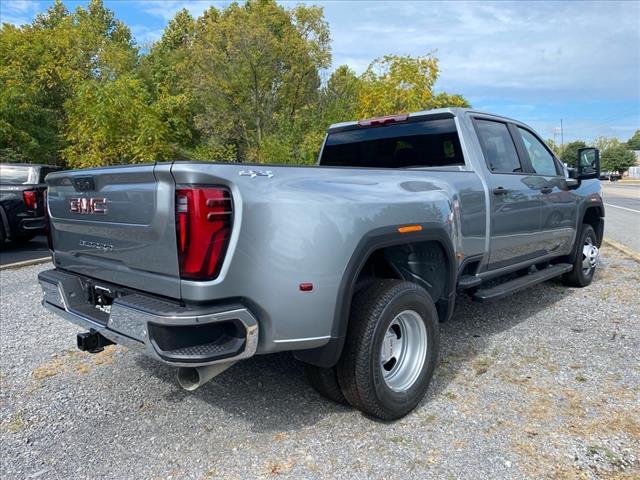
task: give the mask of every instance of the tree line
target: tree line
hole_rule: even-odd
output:
[[[160,39],[145,50],[136,45],[130,29],[98,0],[71,12],[59,0],[27,26],[2,25],[0,35],[0,160],[59,164],[72,168],[178,159],[313,164],[329,124],[340,121],[449,106],[469,106],[461,95],[433,92],[439,73],[438,59],[431,52],[419,57],[389,55],[374,60],[360,76],[344,64],[328,74],[331,65],[330,32],[321,7],[305,5],[287,8],[271,0],[251,0],[221,8],[211,7],[196,19],[183,9],[169,22]]]
[[[608,172],[616,172],[623,173],[636,164],[636,156],[634,151],[640,151],[640,130],[636,130],[634,134],[624,143],[615,138],[599,137],[590,145],[600,150],[601,170]],[[578,150],[588,146],[585,141],[578,140],[559,146],[552,140],[547,140],[548,144],[563,162],[569,164],[574,164],[577,157]]]

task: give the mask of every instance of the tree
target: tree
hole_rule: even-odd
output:
[[[468,103],[462,96],[443,93],[434,94],[433,87],[439,75],[438,59],[430,53],[420,57],[388,55],[373,61],[362,76],[358,100],[358,117],[362,118],[451,106],[468,107]]]
[[[584,141],[579,140],[565,144],[560,153],[560,159],[565,163],[570,166],[576,164],[578,151],[579,149],[588,147]]]
[[[138,163],[170,159],[173,155],[175,148],[169,141],[171,134],[168,122],[163,120],[141,80],[132,75],[124,75],[106,82],[95,80],[85,82],[74,97],[65,104],[68,114],[68,122],[65,137],[69,145],[62,152],[69,166],[77,168],[125,163]]]
[[[636,130],[633,135],[626,143],[627,147],[631,150],[640,150],[640,130]]]
[[[192,81],[196,102],[202,108],[195,118],[196,126],[204,142],[215,150],[228,151],[230,146],[237,152],[238,158],[264,162],[272,149],[263,150],[263,145],[274,145],[277,141],[291,143],[291,136],[317,99],[317,93],[320,82],[318,71],[329,66],[330,58],[328,27],[320,8],[301,6],[288,10],[271,0],[258,0],[239,5],[234,3],[221,11],[211,7],[197,22],[193,48],[191,54],[193,65]]]
[[[194,97],[191,75],[192,65],[190,57],[194,39],[196,23],[194,19],[187,10],[183,9],[176,14],[166,27],[160,40],[151,47],[150,53],[142,58],[140,74],[145,81],[159,113],[164,121],[168,122],[170,131],[182,150],[192,150],[197,146],[198,138],[194,118],[198,111],[198,107]]]
[[[3,87],[0,91],[0,151],[3,157],[20,158],[25,161],[59,163],[66,142],[64,132],[67,119],[65,105],[86,81],[109,81],[136,68],[138,60],[138,53],[134,46],[129,29],[121,22],[115,19],[112,12],[104,7],[101,0],[91,0],[86,10],[80,7],[71,15],[60,0],[56,0],[45,14],[38,15],[32,24],[20,28],[5,24],[0,27],[0,83]]]
[[[618,144],[607,149],[601,153],[601,169],[604,171],[616,171],[622,174],[623,173],[636,164],[636,158],[634,153],[623,144]]]

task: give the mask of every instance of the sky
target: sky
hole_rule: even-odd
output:
[[[312,3],[322,6],[331,31],[333,68],[345,63],[360,74],[373,59],[387,54],[420,55],[432,52],[440,59],[441,75],[436,85],[436,90],[463,94],[476,109],[508,116],[529,124],[545,138],[561,139],[559,128],[562,120],[564,142],[581,139],[589,141],[601,136],[616,137],[624,141],[640,128],[640,0],[594,2],[569,1],[471,2],[347,1],[279,2],[290,7],[298,3]],[[138,43],[145,48],[160,37],[165,26],[178,10],[185,8],[197,17],[211,5],[221,8],[230,3],[207,0],[105,0],[105,5],[130,27]],[[48,0],[0,0],[1,21],[19,25],[31,22],[37,13],[44,11],[52,2]],[[64,1],[69,9],[87,5],[87,1]]]

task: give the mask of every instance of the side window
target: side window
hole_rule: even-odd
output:
[[[524,146],[526,150],[535,173],[546,176],[554,176],[558,175],[556,164],[553,157],[543,144],[530,132],[522,128],[518,127],[519,132]]]
[[[485,158],[490,170],[495,173],[515,173],[523,171],[517,153],[514,143],[506,124],[499,122],[484,120],[476,120],[475,123]]]

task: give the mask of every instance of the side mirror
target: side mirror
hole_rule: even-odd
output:
[[[592,179],[598,179],[600,175],[600,167],[599,150],[595,148],[580,148],[577,153],[577,160],[576,167],[577,173],[576,178],[581,180]]]

